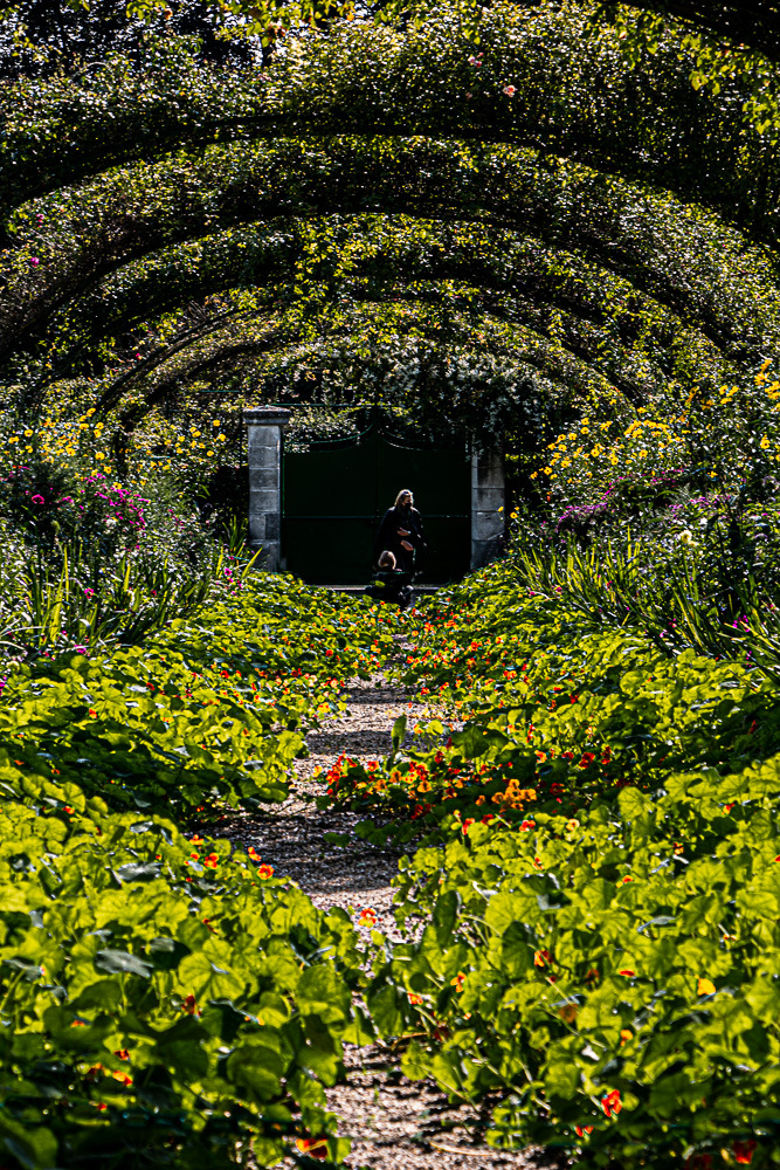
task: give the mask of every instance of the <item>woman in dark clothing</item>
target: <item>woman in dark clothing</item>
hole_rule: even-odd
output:
[[[410,574],[414,571],[416,559],[421,555],[425,547],[420,513],[414,508],[412,492],[404,488],[398,494],[394,504],[385,514],[382,520],[376,544],[378,550],[390,550],[394,555],[399,569]]]

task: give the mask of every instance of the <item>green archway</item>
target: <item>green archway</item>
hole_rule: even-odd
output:
[[[347,27],[296,46],[266,74],[227,77],[172,52],[159,56],[146,79],[109,66],[98,81],[11,88],[4,162],[7,182],[0,360],[23,408],[70,393],[116,423],[116,443],[127,448],[149,412],[191,389],[232,389],[245,399],[372,403],[389,413],[413,414],[429,434],[480,428],[493,437],[521,436],[533,447],[547,440],[545,420],[589,400],[628,411],[664,386],[734,378],[778,346],[780,301],[773,247],[780,173],[776,157],[745,121],[739,78],[719,95],[690,88],[690,62],[671,35],[634,70],[628,66],[611,27],[584,40],[589,7],[572,2],[526,11],[501,6],[484,15],[479,47],[446,9],[419,31]]]

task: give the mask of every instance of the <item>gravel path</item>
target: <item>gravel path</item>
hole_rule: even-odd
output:
[[[411,694],[379,677],[367,682],[355,680],[346,689],[347,711],[307,737],[310,757],[296,762],[296,776],[290,799],[262,816],[235,817],[220,828],[237,843],[254,847],[279,876],[290,876],[322,910],[338,906],[356,914],[366,906],[375,909],[379,927],[391,938],[400,939],[392,914],[392,880],[396,872],[399,852],[368,845],[354,835],[354,826],[361,818],[358,814],[333,810],[318,811],[313,798],[324,791],[323,779],[313,776],[318,767],[324,775],[341,753],[366,761],[387,753],[391,745],[391,729],[396,717],[406,713],[410,729],[427,711],[414,701]],[[481,1140],[487,1118],[471,1107],[452,1105],[432,1082],[410,1082],[401,1074],[397,1056],[388,1048],[378,1045],[366,1049],[349,1048],[346,1054],[347,1082],[328,1091],[329,1106],[340,1119],[339,1133],[352,1139],[352,1151],[345,1165],[354,1170],[466,1170],[471,1166],[487,1170],[551,1170],[558,1164],[532,1150],[511,1154],[489,1149]],[[347,834],[347,843],[340,847],[325,842],[326,833]],[[287,1170],[294,1164],[287,1160],[281,1165]]]

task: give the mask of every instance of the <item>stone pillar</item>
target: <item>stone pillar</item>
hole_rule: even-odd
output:
[[[265,570],[274,571],[280,568],[281,548],[281,466],[283,430],[289,419],[290,411],[282,408],[259,407],[244,410],[243,415],[247,427],[249,482],[249,544],[251,548],[263,550],[259,560]]]
[[[473,451],[471,459],[471,568],[476,569],[485,565],[497,555],[504,530],[505,480],[502,454],[496,451],[481,452]]]

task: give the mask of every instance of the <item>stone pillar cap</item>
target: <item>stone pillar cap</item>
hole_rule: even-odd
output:
[[[290,420],[291,410],[286,408],[272,406],[264,407],[249,407],[243,410],[243,417],[246,425],[278,425],[283,426]]]

